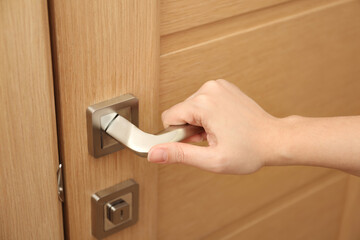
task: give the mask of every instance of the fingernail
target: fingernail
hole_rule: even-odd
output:
[[[167,159],[167,153],[166,149],[160,148],[156,148],[152,150],[151,150],[148,155],[148,161],[156,163],[165,162]]]

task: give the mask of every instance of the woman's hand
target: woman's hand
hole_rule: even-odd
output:
[[[192,125],[201,126],[205,129],[206,133],[200,134],[187,139],[187,142],[198,142],[204,140],[208,141],[209,146],[205,147],[197,146],[184,143],[167,143],[154,146],[150,151],[148,155],[149,162],[164,163],[182,163],[194,166],[217,173],[246,174],[254,172],[262,167],[266,161],[276,158],[276,149],[279,142],[280,125],[278,119],[268,114],[256,103],[242,92],[234,85],[224,80],[207,81],[196,93],[184,101],[170,108],[162,114],[162,119],[165,127],[172,125],[181,125],[187,123]]]
[[[188,141],[200,141],[204,139],[208,139],[209,147],[196,146],[184,143],[167,143],[154,146],[150,151],[148,156],[149,162],[168,163],[182,163],[192,165],[207,170],[220,173],[245,174],[254,172],[265,165],[299,165],[318,166],[338,169],[356,175],[360,176],[360,116],[317,118],[309,118],[297,116],[292,116],[280,119],[272,116],[267,113],[251,99],[244,94],[234,85],[224,80],[206,82],[198,91],[183,102],[179,103],[163,113],[163,122],[165,126],[183,124],[187,123],[203,127],[207,133],[191,137]]]

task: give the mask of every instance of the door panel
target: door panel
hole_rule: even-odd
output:
[[[360,178],[353,176],[349,176],[347,186],[347,191],[345,204],[343,212],[343,216],[339,236],[339,240],[356,240],[360,239],[360,232],[359,228],[360,218],[360,205],[358,204],[360,201]]]
[[[235,222],[215,233],[205,238],[206,240],[231,239],[263,239],[276,240],[280,239],[305,240],[321,239],[332,240],[338,239],[337,237],[342,213],[347,181],[347,176],[336,174],[331,174],[318,180],[315,188],[313,185],[304,187],[290,194],[279,201],[274,202],[265,207],[260,211],[254,213],[242,220]]]
[[[174,165],[172,166],[159,168],[159,239],[198,239],[239,219],[262,207],[266,204],[286,195],[306,184],[308,184],[329,173],[328,169],[311,168],[301,167],[288,167],[266,168],[255,174],[244,176],[222,176],[217,174],[207,173],[203,171],[188,167]]]
[[[334,5],[342,4],[344,2],[337,0],[317,0],[313,1],[309,0],[303,0],[301,1],[292,1],[285,4],[281,4],[270,8],[267,8],[245,14],[241,14],[227,18],[222,18],[215,22],[209,23],[188,29],[161,36],[161,41],[160,48],[162,56],[184,50],[187,48],[194,48],[200,45],[204,45],[208,43],[218,41],[222,39],[236,35],[242,34],[272,25],[295,18],[297,18],[301,15],[308,14],[315,11],[316,12],[324,8],[327,8]],[[258,1],[254,1],[256,4]]]
[[[61,202],[58,200],[56,171],[59,164],[57,145],[57,139],[51,58],[50,39],[47,6],[47,0],[28,1],[24,0],[1,0],[0,5],[0,133],[0,239],[63,239],[62,212]]]
[[[293,114],[309,116],[329,116],[359,114],[360,70],[360,1],[297,1],[262,11],[229,19],[167,36],[161,38],[162,54],[160,60],[160,112],[193,94],[206,80],[224,78],[234,83],[273,115],[281,117]],[[159,166],[159,239],[199,239],[239,219],[273,201],[278,199],[328,173],[330,170],[318,168],[298,167],[268,168],[254,175],[237,177],[221,176],[182,166]],[[334,212],[336,230],[333,234],[338,233],[341,216]],[[279,215],[276,221],[286,223],[287,216]],[[311,230],[300,230],[309,226],[298,222],[298,232]],[[262,232],[264,225],[258,225],[254,231]],[[337,203],[344,203],[343,198],[339,198]],[[249,235],[249,239],[258,239]],[[321,239],[328,239],[324,234]],[[321,207],[314,204],[313,208]],[[318,184],[312,184],[315,189]],[[341,190],[340,195],[346,194]]]
[[[97,1],[73,0],[59,1],[51,0],[51,26],[53,30],[56,88],[60,129],[61,153],[64,162],[66,195],[66,235],[71,239],[91,239],[90,199],[92,194],[130,178],[136,179],[140,186],[140,214],[138,223],[108,238],[111,239],[196,239],[217,236],[227,238],[241,236],[247,239],[257,239],[261,233],[279,234],[279,239],[288,239],[287,234],[297,234],[305,238],[316,236],[320,239],[335,239],[348,229],[354,237],[359,232],[351,221],[353,217],[349,203],[358,200],[360,196],[349,194],[347,176],[334,170],[308,167],[269,167],[249,176],[229,176],[212,174],[191,167],[178,165],[156,166],[126,150],[97,159],[88,155],[85,111],[88,106],[127,93],[132,93],[139,99],[140,129],[154,133],[161,129],[160,113],[193,93],[207,80],[221,78],[227,79],[235,84],[273,115],[280,117],[295,114],[310,116],[327,116],[359,114],[360,70],[360,2],[353,0],[304,0],[300,1],[280,0],[249,1],[245,0],[195,2],[166,0],[160,2],[152,1],[117,0]],[[318,219],[315,225],[303,219]],[[331,231],[325,231],[326,226],[330,226]]]
[[[65,204],[66,218],[66,236],[70,239],[91,239],[91,194],[126,180],[132,177],[139,185],[140,202],[139,207],[139,220],[135,225],[113,235],[106,239],[156,239],[157,209],[157,166],[149,164],[146,159],[138,157],[132,152],[125,150],[97,159],[93,158],[88,152],[87,146],[86,109],[90,105],[119,96],[126,93],[133,93],[139,100],[139,122],[140,128],[150,132],[155,132],[159,130],[158,101],[158,66],[159,46],[158,19],[157,15],[158,7],[156,1],[112,0],[100,1],[75,0],[56,1],[51,0],[51,10],[53,34],[53,44],[56,62],[55,76],[61,140],[61,153],[64,165],[66,196]]]
[[[287,17],[271,24],[219,38],[179,50],[163,55],[160,62],[160,112],[189,96],[205,82],[210,79],[224,78],[236,84],[268,111],[276,116],[285,116],[291,114],[299,114],[315,116],[323,116],[357,114],[360,112],[358,97],[360,86],[359,78],[360,72],[359,66],[360,62],[360,1],[346,1],[339,5],[332,5],[322,8],[317,11],[308,11],[293,18]]]
[[[214,0],[201,0],[197,1],[185,0],[160,0],[160,10],[161,18],[160,31],[161,35],[167,35],[179,31],[227,18],[248,12],[257,10],[293,0],[262,0],[258,1],[246,0],[237,0],[239,1],[229,0],[218,1]]]

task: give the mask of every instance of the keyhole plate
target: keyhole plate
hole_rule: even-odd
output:
[[[105,237],[132,225],[136,223],[138,219],[139,195],[139,185],[132,179],[123,182],[106,189],[97,192],[92,195],[91,200],[92,229],[92,233],[97,239],[101,239]],[[122,220],[109,217],[109,207],[113,207],[111,206],[115,206],[115,212],[117,206],[120,211],[123,210],[123,218]],[[127,204],[121,205],[117,204],[122,202]]]

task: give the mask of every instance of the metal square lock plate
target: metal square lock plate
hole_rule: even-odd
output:
[[[138,219],[139,195],[139,185],[133,180],[131,179],[100,191],[92,195],[91,201],[92,221],[92,233],[97,239],[101,239],[118,231],[136,223]]]
[[[106,115],[110,113],[116,112],[117,113],[131,122],[138,127],[138,99],[130,94],[126,94],[119,97],[106,101],[89,106],[86,111],[87,119],[88,146],[89,152],[92,155],[96,158],[118,151],[124,148],[124,146],[104,132],[101,128],[101,118]]]

